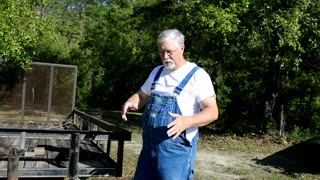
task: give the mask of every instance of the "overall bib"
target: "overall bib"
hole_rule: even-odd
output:
[[[175,89],[173,95],[174,96],[162,95],[152,92],[149,98],[149,101],[146,106],[141,118],[143,131],[142,135],[143,137],[143,146],[139,158],[134,180],[184,180],[193,179],[193,168],[197,147],[197,141],[199,137],[198,132],[191,143],[186,139],[186,131],[180,134],[178,138],[174,139],[166,134],[168,130],[167,125],[175,119],[169,115],[168,112],[182,115],[178,105],[176,97],[179,96],[182,90],[192,76],[200,67],[196,66],[187,75]],[[155,90],[156,83],[159,78],[164,66],[162,66],[158,71],[153,81],[151,90]]]

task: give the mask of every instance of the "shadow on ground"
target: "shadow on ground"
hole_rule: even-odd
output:
[[[259,164],[271,166],[285,171],[285,173],[301,173],[320,174],[320,164],[319,166],[320,158],[320,136],[319,136],[289,147],[264,158],[260,160],[256,160],[256,163]]]

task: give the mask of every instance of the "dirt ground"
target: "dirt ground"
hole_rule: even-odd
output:
[[[235,152],[227,150],[214,150],[198,149],[197,158],[195,164],[195,180],[240,180],[247,179],[245,180],[268,179],[283,179],[287,180],[296,179],[320,179],[320,166],[318,165],[320,161],[320,155],[319,138],[310,140],[281,149],[279,149],[274,152],[267,153],[247,152]],[[133,142],[126,142],[125,148],[130,149],[130,152],[139,155],[141,148],[141,144]],[[304,176],[309,173],[312,176]]]
[[[214,179],[221,180],[227,180],[244,179],[245,175],[247,180],[249,178],[255,179],[253,178],[257,176],[263,176],[267,177],[273,172],[279,172],[279,169],[274,168],[270,166],[264,166],[256,163],[256,159],[262,159],[268,156],[268,154],[252,154],[236,152],[224,151],[210,150],[199,150],[197,156],[195,167],[195,173],[200,176],[195,176],[199,179],[214,180]]]
[[[198,150],[194,169],[195,171],[195,176],[194,180],[267,180],[271,179],[278,180],[291,180],[296,179],[307,180],[320,179],[320,137],[316,137],[296,144],[289,143],[288,145],[283,146],[273,138],[268,136],[258,137],[246,139],[219,137],[211,138],[201,141],[206,143],[209,141],[214,144],[222,144],[222,146],[206,146],[202,145]],[[134,133],[131,141],[125,143],[125,157],[132,157],[126,162],[130,161],[129,165],[124,168],[125,172],[122,179],[132,179],[135,169],[135,163],[142,147],[140,142],[141,138],[139,129],[139,120],[133,121],[133,120],[122,123],[116,120],[111,122],[118,124],[121,127],[125,127]],[[207,131],[207,136],[215,133]],[[206,133],[205,130],[200,133]]]
[[[275,168],[268,166],[261,165],[256,163],[256,160],[262,159],[268,156],[270,154],[252,154],[236,152],[225,151],[213,150],[199,150],[197,154],[197,158],[195,164],[195,180],[232,180],[241,179],[245,178],[240,174],[245,174],[248,179],[248,173],[254,180],[255,174],[262,175],[268,177],[269,174],[273,172],[279,172],[279,170]],[[137,155],[139,154],[141,149],[141,145],[133,142],[128,142],[124,147],[129,149]]]

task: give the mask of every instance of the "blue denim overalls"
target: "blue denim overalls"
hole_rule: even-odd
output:
[[[166,134],[168,130],[167,125],[175,119],[167,113],[170,112],[177,114],[182,114],[177,103],[176,95],[177,97],[194,73],[194,72],[200,68],[196,65],[175,89],[173,96],[162,95],[152,92],[149,98],[149,101],[146,106],[141,118],[143,130],[143,147],[139,158],[134,180],[184,180],[193,179],[193,167],[197,148],[198,132],[191,143],[186,138],[186,132],[181,133],[179,137],[175,139],[173,139]],[[164,66],[161,66],[157,73],[152,84],[151,90],[155,90],[156,82],[159,78]]]

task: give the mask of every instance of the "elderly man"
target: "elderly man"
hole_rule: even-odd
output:
[[[173,180],[180,180],[193,179],[193,169],[197,148],[197,141],[199,138],[198,127],[205,126],[218,118],[218,109],[216,101],[216,97],[212,82],[207,72],[193,63],[186,60],[183,55],[185,47],[184,42],[184,35],[179,31],[175,29],[169,29],[160,33],[157,42],[159,50],[159,54],[163,65],[155,67],[139,91],[131,96],[122,107],[122,119],[127,120],[126,113],[130,110],[137,110],[146,105],[145,109],[141,117],[141,122],[143,130],[143,146],[139,158],[134,179],[141,180],[141,179],[152,180],[156,179]]]

